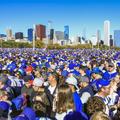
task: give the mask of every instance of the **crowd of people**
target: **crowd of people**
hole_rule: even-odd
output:
[[[0,52],[0,120],[120,120],[120,51],[112,50],[86,49],[70,49],[58,50],[36,49],[36,50],[21,48],[23,49],[1,49]]]

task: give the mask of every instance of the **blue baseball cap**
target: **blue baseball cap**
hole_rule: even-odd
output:
[[[68,75],[68,71],[67,70],[63,70],[61,73],[62,76],[67,77]]]
[[[12,102],[15,106],[17,110],[20,110],[23,105],[24,100],[24,96],[21,95],[17,97],[13,99],[12,98]]]
[[[3,110],[8,111],[10,106],[7,102],[3,101],[1,101],[0,104],[0,108]]]
[[[117,63],[118,67],[120,67],[120,62]]]
[[[102,77],[105,79],[110,79],[110,75],[108,71],[107,71],[103,73]]]
[[[22,114],[22,115],[17,116],[14,120],[29,120],[26,116]]]
[[[105,87],[109,85],[110,85],[110,81],[103,79],[99,79],[96,83],[97,89],[99,90],[103,87]]]
[[[26,107],[23,111],[22,113],[30,120],[35,120],[36,119],[36,115],[34,110],[32,108]]]
[[[92,70],[91,74],[95,73],[96,74],[100,74],[101,72],[99,68],[97,67],[96,67]]]

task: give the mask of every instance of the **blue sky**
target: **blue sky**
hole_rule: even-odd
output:
[[[5,33],[6,28],[12,28],[13,32],[13,33],[19,31],[24,32],[25,36],[28,28],[31,28],[33,24],[43,24],[47,25],[49,19],[50,20],[54,23],[52,25],[55,30],[64,30],[64,25],[69,25],[70,29],[70,36],[80,35],[82,34],[84,29],[86,29],[86,34],[87,38],[89,38],[94,34],[95,34],[97,29],[100,29],[102,34],[103,32],[103,24],[104,20],[110,20],[111,22],[111,34],[113,34],[113,30],[118,29],[120,29],[120,13],[119,15],[120,9],[120,0],[0,0],[0,14],[1,12],[0,19],[0,33]]]

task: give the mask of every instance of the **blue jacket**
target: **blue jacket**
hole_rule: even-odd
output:
[[[82,106],[83,106],[78,93],[76,92],[73,93],[73,98],[75,107],[75,111],[80,113],[82,117],[82,119],[80,120],[88,120],[88,118],[86,114],[82,111]]]

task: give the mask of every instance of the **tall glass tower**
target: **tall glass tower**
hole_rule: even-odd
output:
[[[65,26],[64,27],[64,40],[69,40],[69,26],[67,25]]]
[[[108,46],[110,46],[110,21],[106,20],[105,22],[104,20],[104,44]]]
[[[32,43],[33,37],[33,29],[31,28],[29,29],[28,30],[28,41],[31,41]]]

